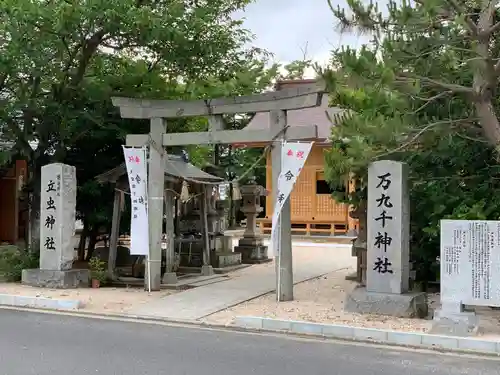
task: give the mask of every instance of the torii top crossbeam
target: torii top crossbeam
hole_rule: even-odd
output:
[[[115,97],[112,98],[113,104],[120,109],[121,118],[146,119],[153,119],[198,116],[209,116],[211,132],[168,133],[162,134],[162,146],[242,143],[266,143],[275,138],[283,130],[274,128],[266,130],[228,130],[222,131],[222,125],[216,123],[221,121],[220,115],[225,114],[282,111],[316,107],[321,104],[324,88],[314,82],[314,84],[272,92],[262,94],[203,100],[180,101],[176,100],[151,100]],[[317,136],[317,127],[313,124],[309,127],[293,127],[286,129],[287,139],[306,140],[315,140]],[[142,146],[148,142],[150,136],[143,134],[128,134],[126,144],[130,146]]]
[[[113,105],[120,108],[120,113],[123,118],[133,118],[137,119],[156,118],[169,118],[199,116],[259,112],[267,112],[273,110],[290,110],[320,106],[324,89],[317,84],[307,85],[307,86],[260,94],[245,96],[240,96],[225,98],[217,98],[206,100],[193,100],[189,101],[167,100],[153,100],[137,99],[117,97],[112,98]]]

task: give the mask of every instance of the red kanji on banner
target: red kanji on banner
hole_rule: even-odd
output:
[[[129,156],[128,158],[129,162],[135,163],[134,162],[138,164],[139,162],[140,164],[140,158],[137,156],[133,157],[135,156]]]
[[[298,151],[296,155],[297,157],[298,158],[303,159],[304,157],[304,152],[302,151]]]
[[[287,153],[288,156],[293,156],[293,152],[290,148]]]

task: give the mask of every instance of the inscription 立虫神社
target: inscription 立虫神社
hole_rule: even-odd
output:
[[[50,179],[47,184],[45,192],[47,193],[48,197],[47,201],[45,203],[46,208],[45,219],[46,236],[42,239],[44,242],[44,246],[45,250],[56,250],[55,245],[55,239],[54,231],[56,224],[57,209],[55,203],[54,198],[58,190],[56,190],[55,185],[55,181]],[[56,174],[57,177],[60,181],[60,174]]]
[[[40,268],[47,270],[67,270],[71,269],[74,255],[73,240],[76,216],[76,172],[74,167],[68,165],[57,163],[42,166],[41,204],[40,211],[41,216],[40,231]]]
[[[73,269],[73,263],[75,252],[74,243],[76,212],[76,194],[77,190],[76,177],[76,169],[71,166],[59,163],[47,164],[41,168],[40,215],[40,268],[22,270],[21,280],[23,284],[32,286],[54,288],[74,288],[88,286],[89,276],[89,269]]]
[[[372,163],[369,169],[368,188],[368,227],[367,272],[367,291],[400,294],[406,292],[408,288],[409,266],[409,229],[408,198],[406,184],[407,175],[405,164],[393,161],[384,160]]]

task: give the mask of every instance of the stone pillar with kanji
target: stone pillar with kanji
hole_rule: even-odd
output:
[[[261,263],[271,261],[267,254],[268,247],[263,245],[263,240],[261,231],[257,226],[256,220],[258,215],[263,209],[260,205],[260,197],[265,194],[265,189],[261,186],[254,183],[251,183],[240,187],[240,191],[242,198],[242,206],[241,211],[246,215],[246,228],[243,235],[243,238],[239,240],[238,246],[235,247],[234,251],[242,254],[242,263],[247,264]]]
[[[427,302],[425,292],[410,293],[409,289],[410,267],[409,253],[410,249],[410,208],[408,184],[408,166],[404,163],[388,160],[374,162],[369,166],[368,175],[367,220],[367,252],[365,261],[366,271],[366,286],[359,286],[346,298],[345,309],[351,312],[408,317],[423,316],[427,314]]]
[[[22,283],[28,285],[53,288],[72,288],[88,286],[89,280],[89,270],[73,269],[75,224],[76,220],[76,196],[77,192],[76,171],[74,167],[60,163],[54,163],[43,166],[41,172],[40,241],[40,269],[27,269],[22,271]]]

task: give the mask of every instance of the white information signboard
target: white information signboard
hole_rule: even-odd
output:
[[[441,286],[441,303],[459,303],[467,305],[490,306],[500,306],[500,221],[458,220],[441,220],[440,278]]]
[[[130,255],[149,255],[149,232],[147,202],[148,201],[147,192],[147,171],[146,148],[131,148],[123,147],[130,188],[131,204],[131,235]]]

